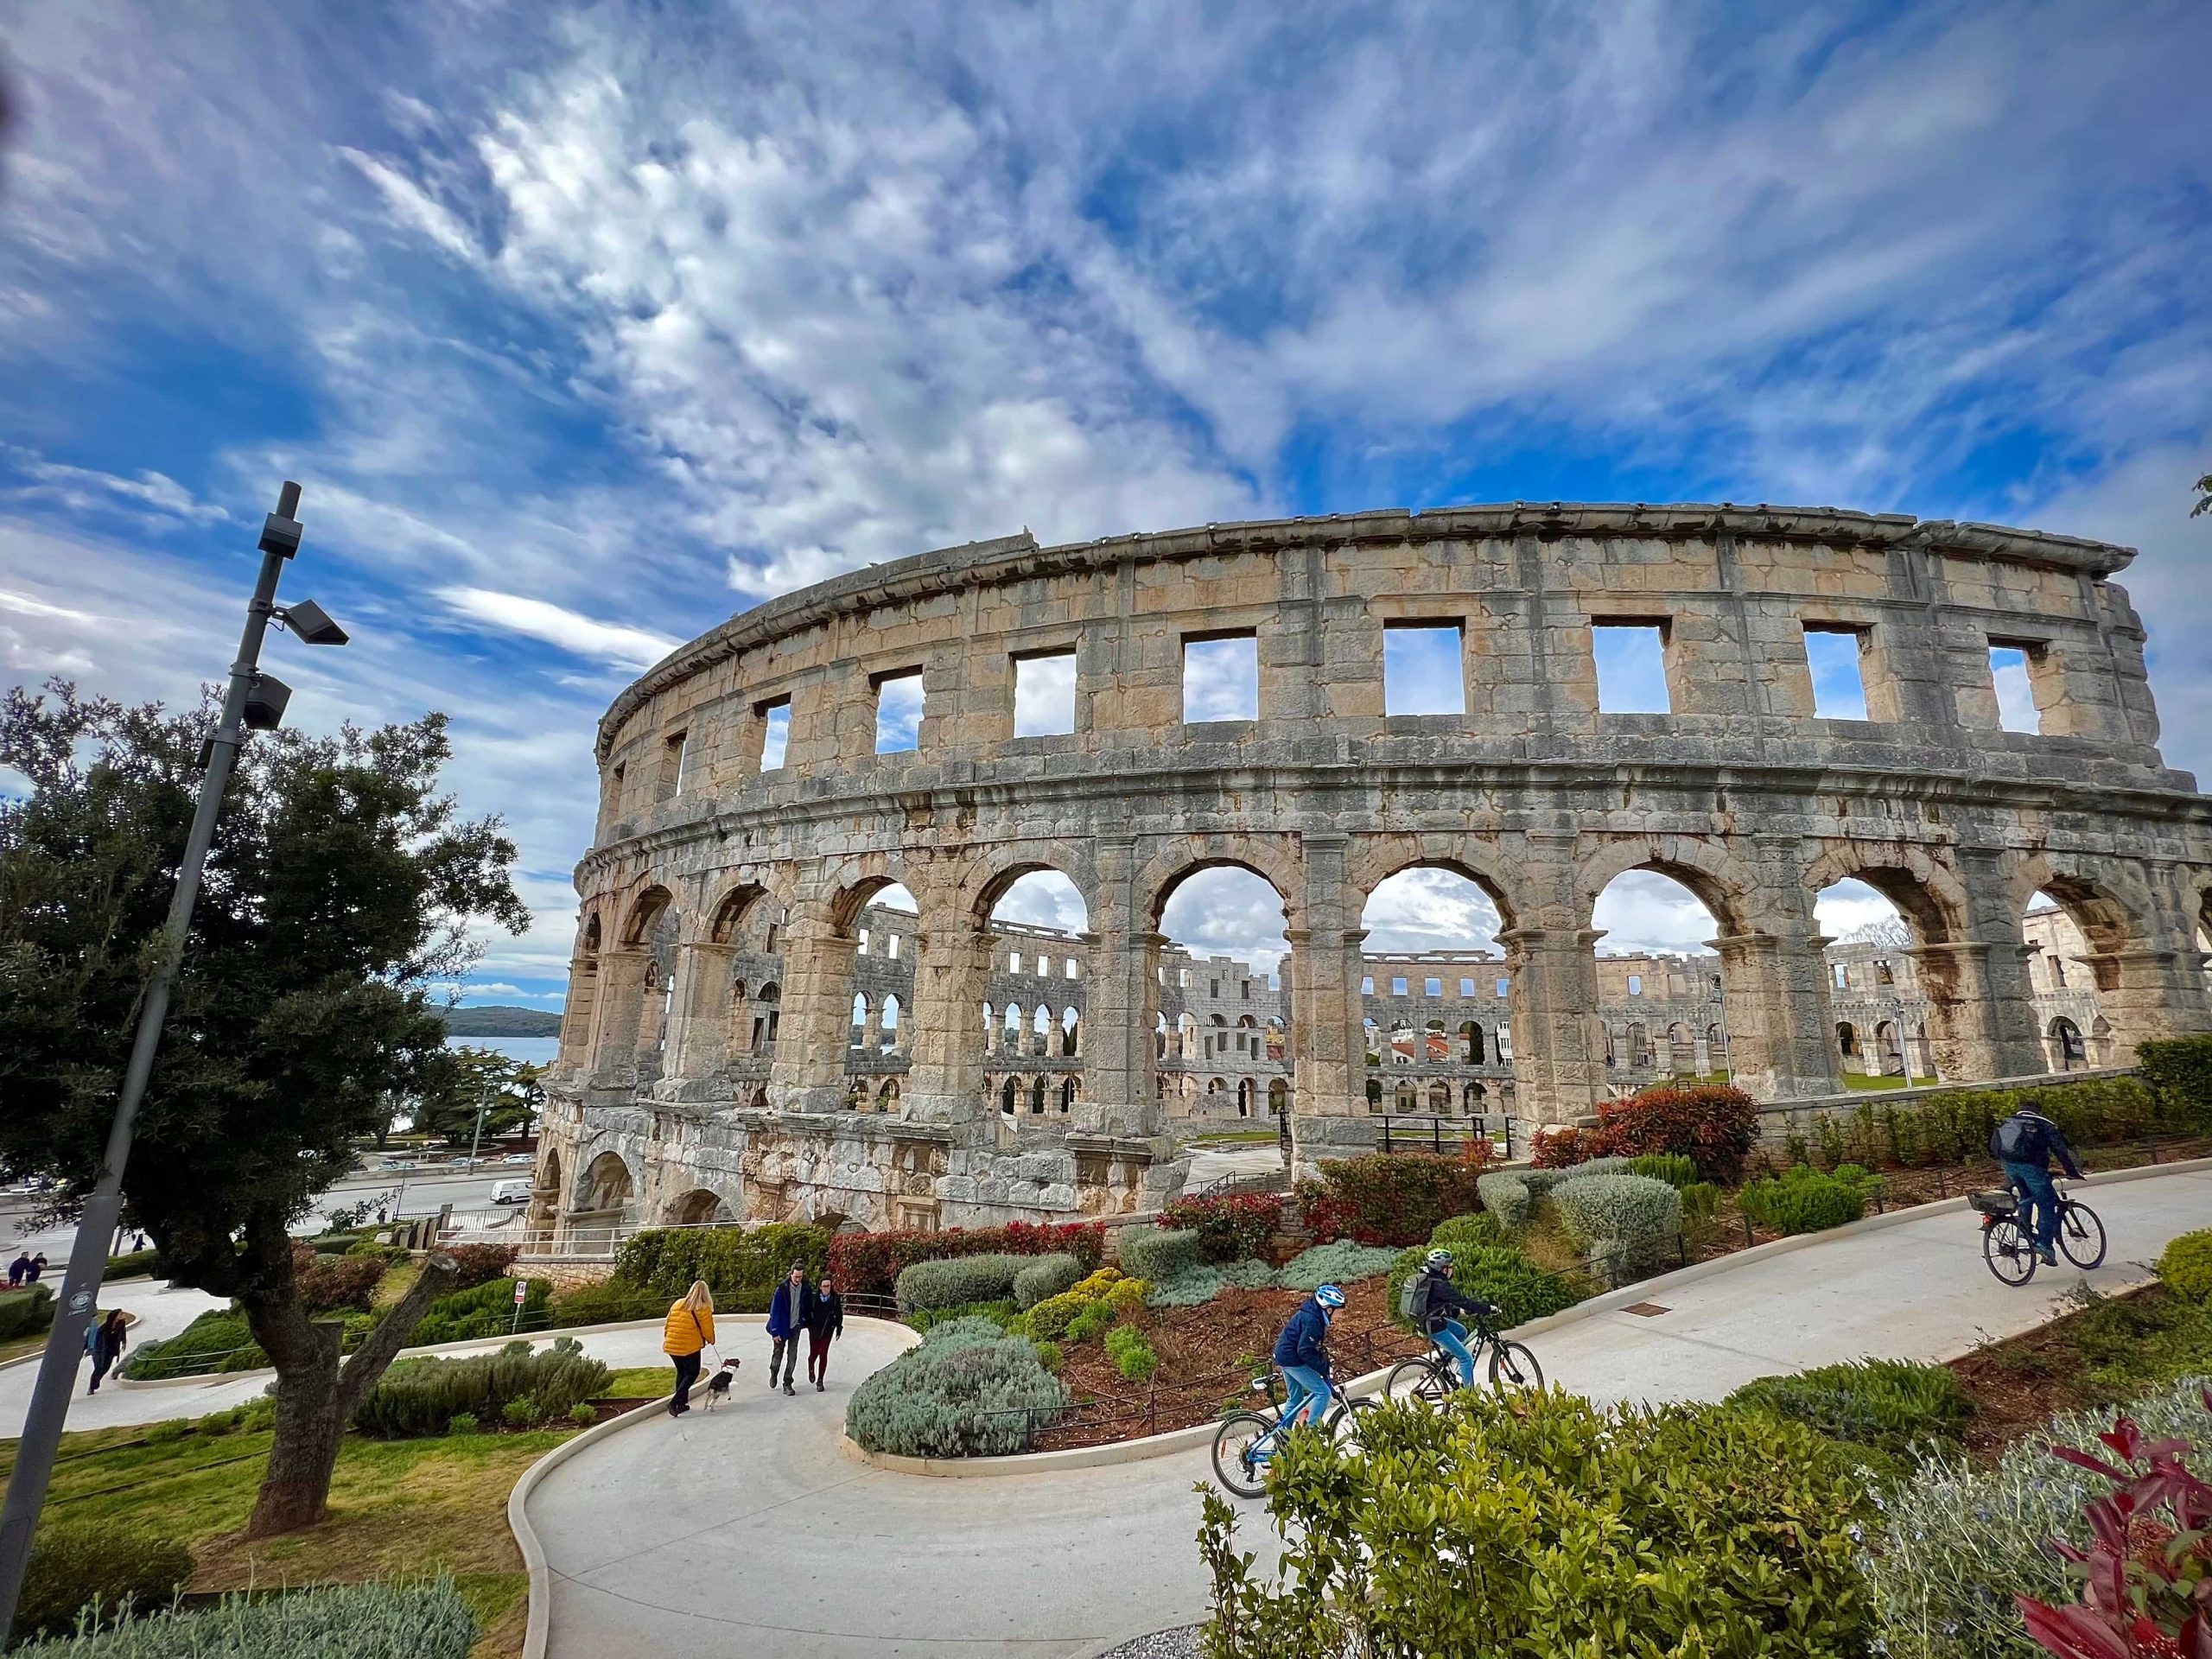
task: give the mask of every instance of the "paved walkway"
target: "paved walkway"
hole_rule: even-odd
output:
[[[1124,1635],[1204,1617],[1207,1586],[1193,1547],[1199,1505],[1192,1487],[1210,1468],[1203,1450],[1103,1469],[978,1480],[898,1477],[846,1459],[836,1442],[850,1385],[898,1351],[893,1334],[858,1326],[836,1352],[837,1375],[827,1395],[769,1396],[753,1351],[732,1408],[622,1433],[587,1448],[547,1477],[529,1502],[555,1575],[550,1651],[557,1659],[698,1659],[754,1651],[784,1659],[1013,1658],[1084,1656]],[[2196,1170],[2085,1192],[2112,1232],[2109,1262],[2093,1274],[2044,1269],[2026,1291],[2007,1291],[1984,1268],[1973,1217],[1955,1205],[1905,1224],[1731,1268],[1658,1298],[1669,1312],[1651,1318],[1610,1313],[1535,1339],[1548,1376],[1568,1389],[1607,1399],[1718,1398],[1751,1376],[1862,1355],[1939,1358],[2045,1321],[2061,1292],[2085,1279],[2107,1292],[2141,1280],[2169,1236],[2212,1222],[2212,1172]],[[1242,1542],[1265,1555],[1268,1541],[1255,1503]]]

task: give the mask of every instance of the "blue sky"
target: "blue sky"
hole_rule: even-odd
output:
[[[0,0],[0,41],[19,110],[0,186],[0,653],[17,681],[61,673],[121,696],[181,696],[222,666],[250,569],[251,530],[285,475],[303,483],[308,551],[287,579],[353,628],[345,652],[276,652],[303,726],[451,712],[466,804],[505,815],[523,848],[531,933],[486,940],[480,995],[557,1001],[573,923],[569,870],[590,835],[593,721],[639,666],[741,607],[859,563],[1028,527],[1046,542],[1255,515],[1516,499],[1775,500],[2020,523],[2140,545],[2126,582],[2150,622],[2169,759],[2212,766],[2212,521],[2186,519],[2190,481],[2212,463],[2212,143],[2201,110],[2212,15],[2202,4],[1130,6],[946,4],[176,6]],[[1656,890],[1613,918],[1611,944],[1701,938],[1703,924]]]

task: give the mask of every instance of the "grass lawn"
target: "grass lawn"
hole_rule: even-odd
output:
[[[45,1345],[46,1334],[42,1332],[34,1335],[28,1335],[0,1342],[0,1363],[38,1352]]]
[[[648,1367],[616,1369],[612,1373],[610,1381],[601,1397],[613,1399],[646,1399],[668,1396],[672,1392],[674,1379],[673,1369],[669,1364]]]
[[[272,1437],[269,1432],[191,1433],[149,1445],[146,1427],[70,1433],[55,1471],[47,1515],[53,1521],[162,1531],[191,1544],[198,1563],[189,1589],[209,1592],[315,1581],[354,1581],[386,1576],[450,1573],[475,1609],[486,1632],[472,1659],[508,1659],[520,1652],[526,1613],[527,1575],[505,1522],[506,1497],[525,1469],[572,1432],[556,1429],[389,1442],[346,1437],[333,1483],[330,1520],[304,1532],[248,1543],[238,1536],[250,1514]],[[0,1440],[0,1478],[12,1470],[16,1443]]]

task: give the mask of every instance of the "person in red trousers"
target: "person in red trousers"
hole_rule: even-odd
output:
[[[842,1334],[842,1302],[831,1281],[825,1276],[818,1284],[813,1306],[808,1315],[806,1326],[809,1338],[808,1374],[818,1392],[825,1389],[828,1358],[832,1340]]]

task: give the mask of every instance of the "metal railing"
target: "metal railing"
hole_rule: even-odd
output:
[[[1479,1141],[1486,1141],[1493,1153],[1509,1163],[1515,1158],[1516,1118],[1510,1116],[1492,1114],[1467,1117],[1385,1113],[1378,1115],[1377,1151],[1386,1154],[1405,1151],[1426,1151],[1456,1154]]]

